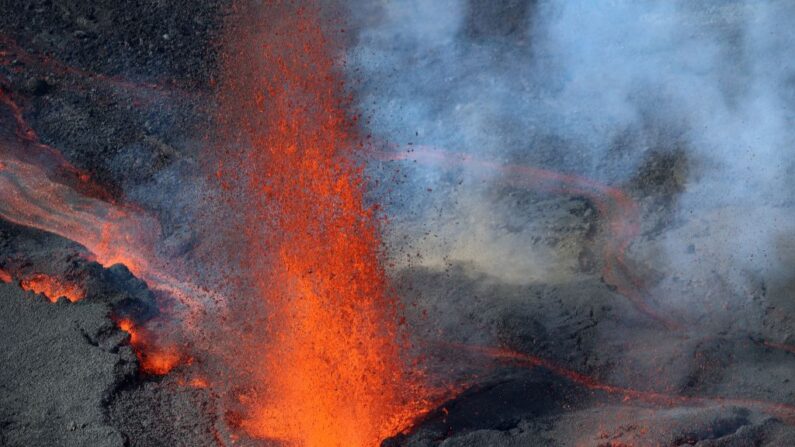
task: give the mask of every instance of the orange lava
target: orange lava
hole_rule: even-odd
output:
[[[196,389],[206,389],[210,387],[210,382],[203,377],[199,376],[195,376],[186,381],[184,378],[178,378],[176,382],[179,386],[184,386]]]
[[[56,277],[40,273],[27,276],[20,281],[20,287],[25,290],[44,295],[53,303],[57,301],[60,297],[64,297],[71,302],[77,302],[85,297],[85,291],[77,284],[66,282]]]
[[[0,86],[0,101],[14,122],[14,133],[17,141],[5,141],[0,135],[0,171],[10,170],[11,167],[5,160],[12,157],[19,161],[36,165],[49,180],[62,184],[76,190],[82,195],[107,201],[112,201],[111,195],[93,181],[88,173],[73,166],[66,160],[58,150],[40,142],[38,135],[28,124],[24,119],[22,110],[5,89]]]
[[[543,368],[558,376],[569,380],[590,390],[620,396],[623,402],[636,401],[667,407],[701,406],[706,405],[718,405],[746,407],[780,418],[784,422],[791,425],[795,424],[795,406],[787,404],[752,399],[717,397],[708,397],[677,395],[648,391],[638,390],[604,383],[594,378],[559,365],[549,360],[504,348],[457,344],[449,344],[450,347],[471,352],[502,361],[511,361],[523,366]]]
[[[245,55],[262,63],[252,80],[231,79],[228,107],[244,107],[241,127],[248,150],[243,151],[239,160],[224,159],[218,170],[223,182],[244,171],[245,175],[247,260],[257,288],[269,311],[266,339],[256,346],[260,370],[256,376],[263,392],[249,400],[250,409],[241,425],[251,436],[281,440],[290,445],[313,447],[373,447],[403,429],[427,409],[418,379],[405,368],[396,301],[388,290],[380,258],[381,241],[372,209],[364,205],[363,172],[352,160],[357,152],[356,136],[343,109],[340,78],[333,57],[334,46],[313,8],[296,8],[290,1],[268,3],[269,16],[280,18],[277,25],[261,24],[269,32],[252,44],[257,54]],[[233,60],[230,69],[240,70]]]
[[[126,209],[118,205],[107,191],[91,180],[89,174],[71,165],[57,149],[40,142],[37,134],[25,121],[21,109],[8,93],[0,88],[0,104],[5,105],[5,112],[13,117],[15,125],[14,140],[0,133],[0,161],[3,165],[0,175],[0,189],[2,193],[0,204],[0,216],[12,222],[54,233],[82,244],[96,256],[97,261],[106,266],[122,262],[135,274],[140,275],[145,272],[151,254],[152,234],[157,234],[158,230],[156,222],[143,216],[136,215],[133,208]]]
[[[0,114],[12,117],[15,127],[12,134],[0,132],[0,162],[4,166],[0,171],[0,217],[15,223],[50,232],[79,243],[91,252],[90,258],[107,267],[119,263],[124,264],[134,274],[147,282],[151,289],[165,291],[193,309],[198,307],[198,298],[207,296],[189,283],[175,279],[156,256],[154,248],[159,229],[158,222],[131,206],[121,206],[86,173],[72,166],[55,148],[41,143],[35,131],[25,122],[22,110],[7,92],[0,88]],[[133,329],[130,323],[127,328],[131,333],[131,340],[144,372],[159,375],[166,374],[184,359],[184,354],[174,346],[161,346],[155,343],[154,337],[142,328]],[[85,293],[80,287],[51,276],[38,274],[24,277],[19,283],[22,288],[43,294],[53,301],[62,296],[73,302],[82,299]]]
[[[0,282],[5,283],[10,283],[13,279],[11,275],[5,270],[1,268],[0,269]]]
[[[169,345],[164,346],[155,344],[153,335],[143,327],[137,326],[129,319],[122,319],[117,322],[119,328],[130,335],[130,343],[134,350],[139,361],[141,371],[148,374],[157,375],[163,375],[167,374],[178,365],[186,361],[186,357],[177,346]]]
[[[203,288],[197,286],[178,273],[179,263],[174,260],[160,258],[155,247],[160,233],[159,223],[156,219],[131,204],[121,205],[86,173],[70,164],[56,148],[41,143],[36,133],[24,119],[22,110],[7,92],[0,88],[0,119],[9,114],[14,119],[15,127],[13,136],[0,131],[0,161],[3,167],[0,171],[0,217],[14,223],[53,233],[81,244],[91,253],[88,258],[107,267],[122,263],[136,276],[145,281],[151,289],[163,291],[176,298],[193,313],[198,312],[202,304],[219,298]]]
[[[188,381],[188,385],[191,387],[199,389],[205,389],[209,387],[209,382],[205,379],[202,377],[195,377]]]

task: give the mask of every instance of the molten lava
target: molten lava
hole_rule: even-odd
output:
[[[427,408],[419,381],[405,369],[396,300],[388,290],[380,255],[381,243],[373,210],[364,205],[363,170],[352,162],[357,154],[356,136],[343,108],[340,76],[335,72],[334,49],[313,8],[294,8],[290,2],[271,2],[267,11],[281,21],[253,44],[258,53],[250,56],[262,63],[253,80],[231,79],[228,107],[244,105],[245,110],[237,111],[249,150],[242,151],[238,160],[224,159],[218,170],[222,179],[234,178],[237,172],[246,172],[244,185],[248,266],[256,277],[255,285],[269,310],[266,341],[257,347],[262,369],[258,376],[263,392],[254,399],[241,425],[253,436],[280,439],[292,445],[312,447],[372,447],[401,430]],[[239,70],[234,60],[230,69]]]
[[[145,274],[153,243],[152,233],[157,234],[157,223],[145,216],[135,214],[133,209],[126,209],[116,204],[110,195],[90,179],[89,174],[73,166],[54,148],[40,142],[36,133],[24,119],[21,109],[6,92],[0,89],[0,104],[6,105],[6,112],[13,117],[15,126],[13,139],[7,135],[0,134],[0,161],[4,168],[0,170],[0,187],[3,193],[0,203],[0,216],[15,223],[54,233],[82,244],[94,254],[98,262],[106,266],[122,262],[137,275]]]
[[[176,298],[194,314],[210,301],[219,301],[218,297],[204,288],[195,285],[179,271],[180,264],[173,259],[162,259],[155,248],[160,228],[157,220],[135,206],[118,204],[110,194],[92,180],[89,174],[71,165],[57,149],[40,142],[36,133],[23,118],[22,110],[6,91],[0,88],[0,104],[7,106],[0,111],[13,117],[14,124],[13,135],[0,131],[0,217],[15,223],[53,233],[81,244],[92,253],[90,258],[106,267],[116,264],[124,264],[133,274],[147,282],[150,288],[163,291]]]
[[[121,262],[153,289],[165,291],[193,310],[199,307],[198,301],[208,295],[188,282],[176,279],[165,266],[173,268],[174,263],[163,262],[156,256],[155,243],[159,230],[158,222],[132,206],[121,206],[86,173],[73,166],[54,148],[40,142],[37,133],[26,123],[21,109],[8,92],[0,88],[0,114],[11,117],[0,130],[0,216],[12,222],[50,232],[80,243],[90,251],[89,257],[107,267]],[[179,349],[169,344],[164,344],[143,328],[129,326],[132,338],[131,342],[139,358],[143,371],[152,374],[165,374],[186,358]],[[85,297],[85,290],[60,278],[41,274],[22,276],[20,286],[24,289],[44,294],[54,303],[61,295],[74,302]]]
[[[737,398],[689,396],[668,394],[651,391],[645,391],[608,384],[576,371],[566,368],[546,359],[504,348],[469,345],[451,344],[451,347],[467,351],[502,361],[514,362],[520,366],[544,368],[558,376],[591,390],[621,397],[622,401],[637,401],[664,407],[674,407],[699,406],[709,404],[752,408],[776,417],[789,424],[795,424],[795,406],[787,404],[770,402],[761,400]]]
[[[56,302],[60,297],[64,297],[71,302],[77,302],[85,297],[85,292],[82,287],[76,284],[64,281],[56,277],[40,273],[27,276],[20,281],[20,286],[22,289],[46,296],[52,303]]]
[[[406,367],[405,347],[398,322],[399,309],[386,284],[379,253],[381,243],[372,209],[364,205],[362,170],[351,161],[359,156],[355,132],[345,113],[341,79],[334,69],[334,43],[321,28],[316,11],[276,0],[266,6],[273,20],[264,27],[256,13],[249,16],[253,23],[232,39],[249,43],[257,52],[237,51],[230,56],[223,111],[228,132],[239,136],[244,150],[230,149],[219,154],[218,179],[236,213],[242,215],[245,264],[241,270],[250,274],[259,296],[268,308],[267,330],[260,332],[254,320],[254,339],[238,340],[230,336],[218,343],[225,349],[239,342],[247,344],[247,358],[238,361],[253,371],[259,385],[246,401],[250,411],[242,420],[242,426],[254,436],[281,439],[300,446],[373,446],[399,431],[432,406],[421,377]],[[83,172],[70,165],[55,149],[42,143],[7,90],[0,90],[1,111],[17,124],[11,135],[0,135],[0,218],[52,232],[83,244],[105,266],[121,262],[155,289],[164,290],[188,303],[207,295],[156,254],[157,222],[134,208],[119,205]],[[387,157],[459,164],[499,173],[506,184],[555,193],[584,195],[595,203],[610,232],[604,251],[604,278],[646,315],[673,329],[677,326],[650,307],[641,297],[641,284],[624,261],[624,251],[638,233],[637,208],[624,192],[583,178],[529,167],[504,165],[423,149]],[[545,369],[593,390],[662,405],[694,405],[714,402],[758,408],[792,422],[794,409],[785,405],[758,401],[672,396],[609,385],[535,357],[494,348],[467,347],[490,357]],[[118,326],[127,333],[144,372],[163,375],[190,359],[177,345],[158,346],[153,331],[124,319]],[[12,43],[1,39],[0,62],[18,58],[26,70],[35,68],[112,86],[122,90],[160,90],[156,86],[135,84],[116,77],[99,76],[24,52]],[[28,278],[30,290],[70,297],[67,285]],[[216,385],[198,376],[186,383],[197,388]],[[244,74],[252,58],[260,64],[255,71]],[[11,282],[12,276],[0,269],[0,282]],[[769,347],[791,350],[785,345],[767,343]]]
[[[141,371],[148,374],[157,375],[164,375],[170,372],[173,368],[186,361],[186,357],[177,346],[170,345],[155,344],[153,334],[149,332],[146,328],[137,326],[129,319],[122,319],[117,322],[119,328],[130,335],[130,343],[134,350],[139,361]]]

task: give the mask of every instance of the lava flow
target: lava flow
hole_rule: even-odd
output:
[[[77,302],[85,297],[85,291],[77,284],[66,282],[56,277],[40,273],[27,276],[20,281],[20,287],[25,290],[44,295],[53,303],[57,301],[59,297],[64,297],[71,302]]]
[[[82,244],[96,256],[97,261],[106,266],[122,262],[137,275],[146,271],[152,242],[151,235],[158,224],[144,216],[138,216],[116,204],[108,193],[90,179],[89,175],[68,163],[56,149],[40,142],[36,133],[24,120],[20,108],[4,90],[0,89],[0,101],[15,121],[14,137],[0,134],[0,159],[4,167],[0,171],[0,184],[3,189],[3,200],[0,204],[0,216],[12,222],[54,233]]]
[[[547,370],[559,377],[564,378],[589,390],[619,396],[624,401],[637,401],[664,407],[673,407],[696,406],[711,404],[752,408],[764,413],[777,417],[788,424],[795,424],[795,406],[785,404],[752,399],[674,395],[659,392],[638,390],[609,384],[601,382],[594,378],[573,370],[566,368],[546,359],[503,348],[470,345],[452,344],[451,347],[482,355],[497,360],[514,362],[519,365],[529,367],[539,367]]]
[[[377,155],[384,160],[409,160],[466,167],[477,175],[497,175],[496,179],[504,184],[541,192],[586,197],[594,203],[601,217],[606,219],[609,233],[603,251],[604,266],[602,274],[606,282],[616,288],[617,292],[629,300],[634,307],[642,314],[671,330],[681,328],[679,323],[663,315],[648,304],[641,293],[642,281],[632,273],[625,259],[625,253],[631,242],[637,237],[639,230],[639,219],[637,207],[633,200],[622,190],[601,184],[592,180],[571,174],[566,174],[534,167],[511,164],[502,164],[478,159],[465,154],[460,154],[424,146],[417,146],[410,150],[398,152],[382,152]]]
[[[180,264],[172,259],[163,259],[157,252],[156,243],[160,233],[159,221],[132,204],[120,204],[86,172],[77,168],[67,161],[57,149],[41,142],[37,134],[24,119],[22,109],[4,89],[0,88],[0,103],[6,106],[0,113],[6,112],[11,116],[15,125],[13,131],[0,132],[0,184],[3,199],[0,203],[0,216],[14,223],[53,233],[83,245],[91,254],[90,258],[107,267],[116,264],[124,264],[134,275],[147,282],[150,288],[163,291],[175,298],[194,316],[207,304],[216,304],[222,300],[218,295],[193,283],[180,272]]]
[[[10,283],[13,279],[11,275],[5,270],[1,268],[0,269],[0,283]]]
[[[156,220],[132,206],[119,205],[110,194],[92,180],[89,174],[71,165],[58,150],[41,142],[37,134],[25,120],[21,109],[7,91],[0,89],[0,118],[10,117],[0,129],[0,217],[14,223],[53,233],[81,244],[88,250],[87,257],[107,267],[116,264],[123,264],[134,274],[148,283],[150,289],[163,291],[176,298],[191,312],[199,310],[201,299],[207,301],[210,294],[171,273],[175,268],[175,263],[158,260],[155,245],[160,228]],[[73,302],[83,298],[86,292],[79,286],[51,276],[38,274],[21,277],[20,285],[23,289],[45,294],[52,302],[62,295]],[[140,364],[151,373],[165,373],[184,357],[173,355],[172,348],[158,346],[150,336],[147,343],[133,344],[139,357],[147,356]],[[190,325],[190,314],[184,319]],[[143,350],[153,351],[152,356]]]
[[[137,327],[132,320],[127,319],[123,319],[116,322],[119,328],[130,335],[130,342],[138,358],[140,366],[142,372],[155,375],[162,375],[166,374],[179,364],[185,361],[185,356],[177,347],[170,345],[159,345],[154,343],[152,334],[143,327]]]
[[[168,90],[165,85],[154,83],[143,83],[133,82],[118,76],[112,76],[83,70],[73,66],[67,65],[56,59],[43,55],[30,53],[8,36],[0,35],[0,64],[6,67],[10,72],[21,73],[40,72],[46,74],[55,74],[61,77],[72,77],[81,81],[95,81],[136,95],[145,99],[146,94],[155,93],[170,93],[175,90]]]
[[[241,424],[250,435],[310,447],[371,447],[400,431],[429,407],[418,378],[407,370],[396,301],[388,289],[379,253],[381,245],[373,211],[364,205],[362,169],[354,164],[358,146],[353,128],[344,111],[340,77],[335,71],[334,44],[319,23],[318,10],[297,7],[286,1],[268,3],[270,17],[280,17],[279,22],[253,29],[269,29],[266,36],[251,34],[256,54],[241,56],[259,63],[253,78],[247,80],[239,77],[241,60],[231,60],[226,115],[241,119],[232,128],[244,130],[241,144],[247,147],[236,160],[225,157],[218,171],[223,183],[244,173],[243,191],[247,246],[247,267],[254,278],[254,284],[269,311],[265,341],[254,346],[261,361],[258,377],[262,390],[250,403],[250,411]],[[235,40],[245,33],[238,25]],[[271,254],[268,260],[262,257],[265,250]]]

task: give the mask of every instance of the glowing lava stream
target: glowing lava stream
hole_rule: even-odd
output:
[[[17,224],[50,232],[83,245],[95,260],[106,267],[116,264],[123,264],[136,276],[145,281],[151,290],[161,291],[177,299],[185,308],[177,310],[186,330],[193,327],[194,319],[213,305],[222,303],[222,299],[212,292],[177,277],[178,262],[164,262],[158,258],[155,246],[159,233],[159,225],[155,219],[132,206],[121,207],[85,173],[68,163],[57,150],[40,142],[36,134],[23,119],[21,110],[6,92],[0,88],[0,103],[6,106],[5,112],[13,117],[16,127],[10,136],[8,129],[0,129],[0,217]],[[145,373],[164,374],[177,364],[172,359],[186,359],[184,355],[176,356],[177,347],[165,345],[161,346],[150,335],[145,343],[133,344]],[[75,285],[68,284],[57,278],[34,275],[22,277],[20,283],[22,288],[44,294],[52,301],[63,295],[72,302],[82,299],[86,292]],[[1,279],[10,279],[12,275],[6,272]],[[160,366],[150,367],[153,361],[160,361]],[[152,353],[145,353],[140,349],[147,349]]]
[[[55,303],[61,296],[72,302],[77,302],[85,297],[85,291],[80,285],[43,273],[25,274],[17,283],[23,290],[43,295],[51,302]],[[14,276],[7,270],[0,268],[0,283],[10,283],[14,280]]]
[[[615,287],[617,292],[629,300],[640,313],[661,324],[669,330],[681,329],[681,324],[662,315],[646,302],[641,293],[642,281],[632,273],[625,260],[625,253],[630,243],[639,235],[639,217],[637,207],[632,199],[620,189],[607,186],[586,178],[528,166],[503,164],[478,159],[468,155],[425,146],[416,146],[412,149],[398,152],[380,152],[376,154],[381,160],[405,160],[465,167],[484,175],[498,174],[495,180],[505,184],[526,189],[551,193],[586,197],[594,203],[599,213],[608,223],[609,236],[606,240],[603,252],[604,267],[602,272],[605,282]]]
[[[242,425],[254,435],[280,438],[305,446],[371,446],[396,433],[430,406],[415,382],[402,368],[394,305],[384,283],[378,257],[379,240],[370,211],[362,205],[362,176],[343,149],[354,145],[335,95],[339,84],[325,47],[327,42],[312,16],[304,11],[298,19],[287,20],[282,51],[272,46],[262,50],[271,71],[262,76],[284,80],[237,93],[256,98],[258,106],[248,111],[263,118],[268,127],[244,126],[255,152],[230,169],[251,166],[247,186],[253,198],[247,224],[257,230],[259,219],[268,220],[272,233],[250,232],[250,258],[261,259],[263,249],[274,249],[278,259],[265,270],[255,271],[263,297],[274,307],[268,343],[250,354],[263,357],[262,381],[267,391]],[[19,109],[3,91],[0,98],[18,120],[17,142],[0,142],[0,215],[11,221],[55,233],[85,245],[104,266],[121,261],[153,287],[168,289],[190,301],[207,293],[160,270],[151,249],[154,220],[99,198],[85,175],[63,161],[52,162],[58,151],[39,143],[35,133],[22,121]],[[605,247],[605,277],[642,312],[670,327],[676,326],[655,314],[638,293],[640,282],[632,276],[624,261],[624,251],[638,231],[636,207],[622,191],[582,178],[529,167],[503,165],[425,149],[384,157],[461,164],[502,174],[506,183],[557,193],[584,195],[592,199],[616,236]],[[758,401],[668,396],[606,385],[542,359],[493,348],[466,347],[493,357],[545,368],[586,387],[650,402],[687,405],[720,402],[781,411],[791,421],[792,407]],[[44,153],[51,166],[20,157],[31,149]],[[64,72],[108,82],[118,82],[73,70]],[[53,172],[68,178],[53,181]]]
[[[39,273],[27,276],[21,280],[19,284],[22,289],[44,295],[52,302],[56,302],[58,298],[64,297],[71,302],[77,302],[85,297],[85,292],[80,286],[60,280],[61,279],[48,275]]]
[[[735,398],[686,396],[639,390],[606,384],[584,374],[568,369],[548,360],[534,356],[502,348],[456,344],[450,344],[451,347],[485,356],[497,360],[514,362],[520,365],[545,369],[560,377],[567,379],[588,389],[622,397],[622,401],[637,401],[667,407],[678,407],[712,405],[734,406],[751,408],[778,418],[790,425],[795,425],[795,406],[791,405],[760,400]]]
[[[102,187],[92,181],[89,174],[78,169],[65,160],[58,150],[40,142],[36,133],[23,119],[21,110],[6,92],[0,88],[0,104],[5,104],[16,122],[15,137],[13,141],[0,135],[0,189],[2,196],[0,203],[0,216],[11,222],[53,233],[81,244],[95,256],[97,262],[106,267],[119,263],[123,264],[135,275],[146,282],[154,290],[161,290],[175,297],[192,313],[201,312],[206,305],[219,303],[222,299],[213,293],[170,274],[168,266],[175,270],[174,262],[160,262],[155,247],[160,231],[157,220],[133,206],[119,206]]]

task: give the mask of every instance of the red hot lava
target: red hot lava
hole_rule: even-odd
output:
[[[5,270],[1,268],[0,269],[0,283],[10,283],[13,279],[11,275]]]
[[[54,148],[40,142],[36,133],[24,119],[22,110],[5,90],[0,89],[0,103],[6,107],[0,111],[11,116],[15,125],[13,135],[0,133],[0,217],[15,223],[47,231],[79,243],[91,252],[92,259],[107,267],[119,263],[124,264],[137,276],[147,282],[150,288],[164,291],[175,297],[192,310],[198,306],[197,301],[208,294],[187,282],[178,280],[163,266],[175,264],[159,262],[154,245],[158,230],[157,222],[131,206],[121,206],[84,172],[74,167]],[[20,285],[23,289],[45,294],[52,302],[63,296],[73,303],[85,297],[85,291],[77,285],[51,275],[35,274],[22,277]],[[143,337],[144,343],[133,343],[145,371],[154,374],[164,374],[185,358],[173,348],[157,346],[153,337]]]
[[[173,368],[186,361],[186,357],[177,346],[169,345],[164,345],[155,343],[153,334],[143,327],[136,326],[130,319],[122,319],[117,322],[119,328],[130,335],[130,342],[138,358],[140,366],[142,372],[154,375],[164,375],[170,372]]]
[[[27,276],[20,281],[20,287],[25,290],[44,295],[53,303],[57,301],[60,297],[64,297],[71,302],[77,302],[85,297],[85,291],[79,285],[65,281],[59,278],[49,275],[39,273]]]
[[[248,35],[262,63],[253,80],[230,79],[227,103],[240,102],[241,111],[224,110],[240,120],[228,130],[243,133],[248,148],[218,170],[223,188],[239,184],[247,202],[243,212],[249,270],[271,314],[265,340],[250,345],[250,358],[259,359],[261,390],[242,426],[254,436],[282,439],[303,446],[372,446],[399,431],[430,406],[421,382],[405,367],[396,303],[387,288],[379,257],[380,240],[372,211],[364,205],[362,171],[350,161],[357,156],[356,136],[344,113],[340,78],[334,69],[333,44],[321,28],[315,11],[276,1],[269,8],[286,10],[267,36]],[[85,245],[104,266],[121,261],[152,286],[190,297],[201,293],[188,283],[178,281],[157,262],[149,227],[156,224],[144,216],[119,205],[91,183],[89,177],[67,163],[56,150],[39,142],[35,132],[24,122],[21,110],[5,91],[0,91],[0,101],[17,122],[16,142],[0,141],[0,215],[11,221],[56,233]],[[551,192],[584,195],[595,201],[613,234],[605,248],[605,278],[632,302],[639,311],[671,328],[677,326],[649,308],[640,295],[640,281],[632,275],[624,260],[624,251],[637,233],[637,209],[624,192],[582,178],[528,167],[504,165],[422,150],[390,157],[465,164],[501,173],[506,183]],[[663,405],[689,405],[716,401],[759,408],[791,420],[792,409],[784,405],[754,401],[670,396],[607,385],[535,357],[488,348],[484,353],[489,356],[543,368],[591,389]],[[188,358],[178,348],[158,348],[147,330],[122,319],[119,327],[128,332],[145,372],[163,375]],[[48,60],[40,64],[72,76],[92,76]],[[114,78],[92,78],[130,89],[138,87]],[[237,73],[245,61],[232,59],[229,73]],[[190,386],[208,386],[203,378],[191,380]],[[0,270],[0,282],[12,280]],[[275,254],[273,259],[263,260],[264,252]]]
[[[229,61],[230,79],[226,88],[226,115],[241,120],[231,124],[233,132],[244,131],[238,160],[225,157],[217,172],[223,184],[244,175],[243,185],[247,268],[254,277],[255,286],[269,313],[264,341],[251,345],[260,368],[256,375],[262,391],[249,401],[250,412],[241,423],[247,432],[256,437],[278,439],[301,447],[371,447],[400,431],[429,407],[420,382],[406,367],[395,298],[388,290],[380,256],[381,242],[373,210],[364,205],[363,170],[355,165],[357,138],[343,108],[341,77],[336,71],[331,38],[322,28],[316,10],[277,1],[267,4],[268,17],[280,17],[278,22],[248,29],[236,26],[234,39],[249,38],[255,52]],[[240,67],[252,64],[258,63],[253,79],[240,79]],[[269,29],[266,36],[254,34],[254,29]]]

